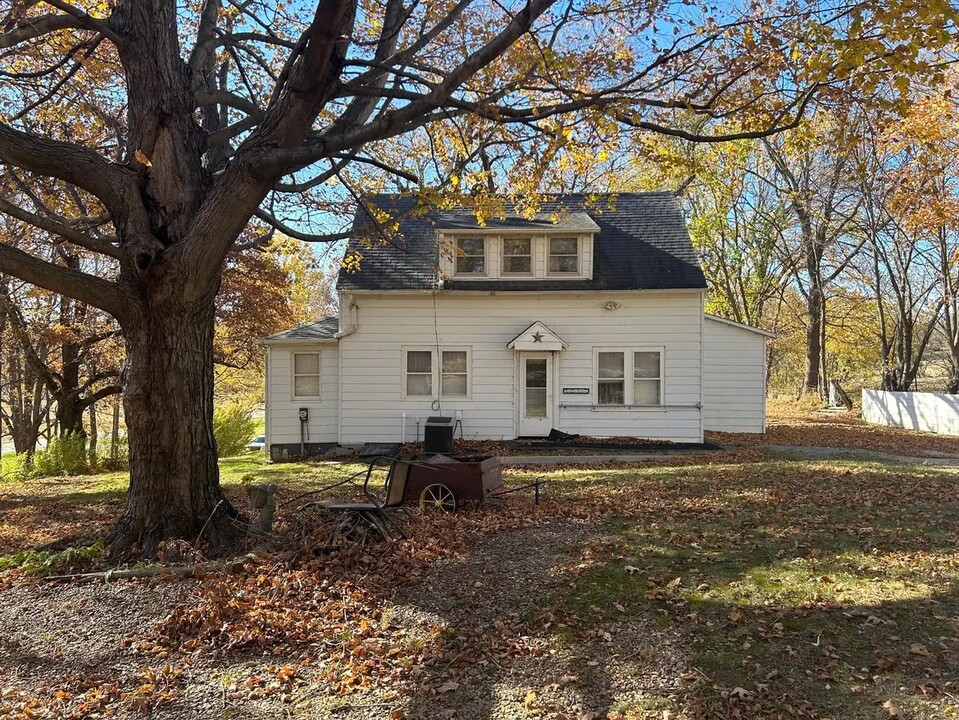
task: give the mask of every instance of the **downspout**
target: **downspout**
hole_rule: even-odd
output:
[[[333,335],[337,342],[338,383],[337,400],[337,445],[343,445],[343,382],[344,378],[343,349],[340,340],[353,334],[358,329],[358,308],[352,295],[343,294],[340,299],[340,317],[342,322],[343,315],[344,299],[350,298],[346,308],[346,312],[349,322],[349,328],[343,328],[341,323],[341,330]]]
[[[352,295],[346,295],[343,297],[349,297],[349,303],[347,307],[347,312],[349,320],[349,325],[348,329],[342,329],[333,336],[337,340],[353,334],[358,328],[358,307]],[[342,300],[341,302],[341,320],[342,318]]]

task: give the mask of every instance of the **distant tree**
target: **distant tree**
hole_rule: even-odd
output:
[[[912,263],[911,284],[900,279],[899,286],[910,295],[902,303],[917,302],[922,308],[914,313],[921,318],[914,344],[923,351],[930,342],[933,330],[938,330],[944,342],[949,368],[945,391],[952,393],[959,392],[959,109],[954,96],[959,79],[953,71],[944,85],[921,92],[900,121],[885,130],[881,150],[886,153],[885,176],[888,212],[901,236],[904,247],[897,252]],[[911,291],[911,285],[921,287],[918,292]]]
[[[803,392],[825,397],[828,387],[826,351],[827,301],[830,284],[837,280],[863,247],[865,241],[852,231],[861,206],[861,199],[850,179],[857,133],[856,117],[846,112],[839,114],[821,112],[803,126],[787,136],[765,139],[763,143],[772,166],[768,181],[776,184],[778,194],[794,218],[793,231],[783,238],[782,256],[805,302],[806,348],[806,365]]]

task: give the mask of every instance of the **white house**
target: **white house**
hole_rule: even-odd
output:
[[[388,243],[377,237],[384,224],[374,224],[366,210],[359,211],[347,252],[360,258],[359,271],[339,273],[339,314],[266,338],[266,435],[272,456],[320,451],[336,444],[410,441],[421,437],[427,416],[456,417],[458,435],[481,440],[547,436],[551,429],[600,437],[625,436],[699,443],[705,429],[763,433],[765,426],[766,331],[703,314],[706,284],[676,199],[669,193],[622,194],[554,197],[533,218],[506,209],[505,216],[479,224],[472,209],[422,212],[414,198],[388,195],[374,196],[370,203],[398,220]]]

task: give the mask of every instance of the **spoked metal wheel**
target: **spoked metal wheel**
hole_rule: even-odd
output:
[[[427,485],[422,492],[419,499],[419,507],[421,511],[432,510],[442,511],[452,513],[456,511],[457,507],[457,500],[455,494],[449,486],[441,483]]]

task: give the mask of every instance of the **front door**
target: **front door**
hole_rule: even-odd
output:
[[[548,353],[521,353],[520,360],[519,405],[520,409],[519,435],[525,437],[546,437],[553,426],[552,417],[553,396],[552,389],[552,356]]]

